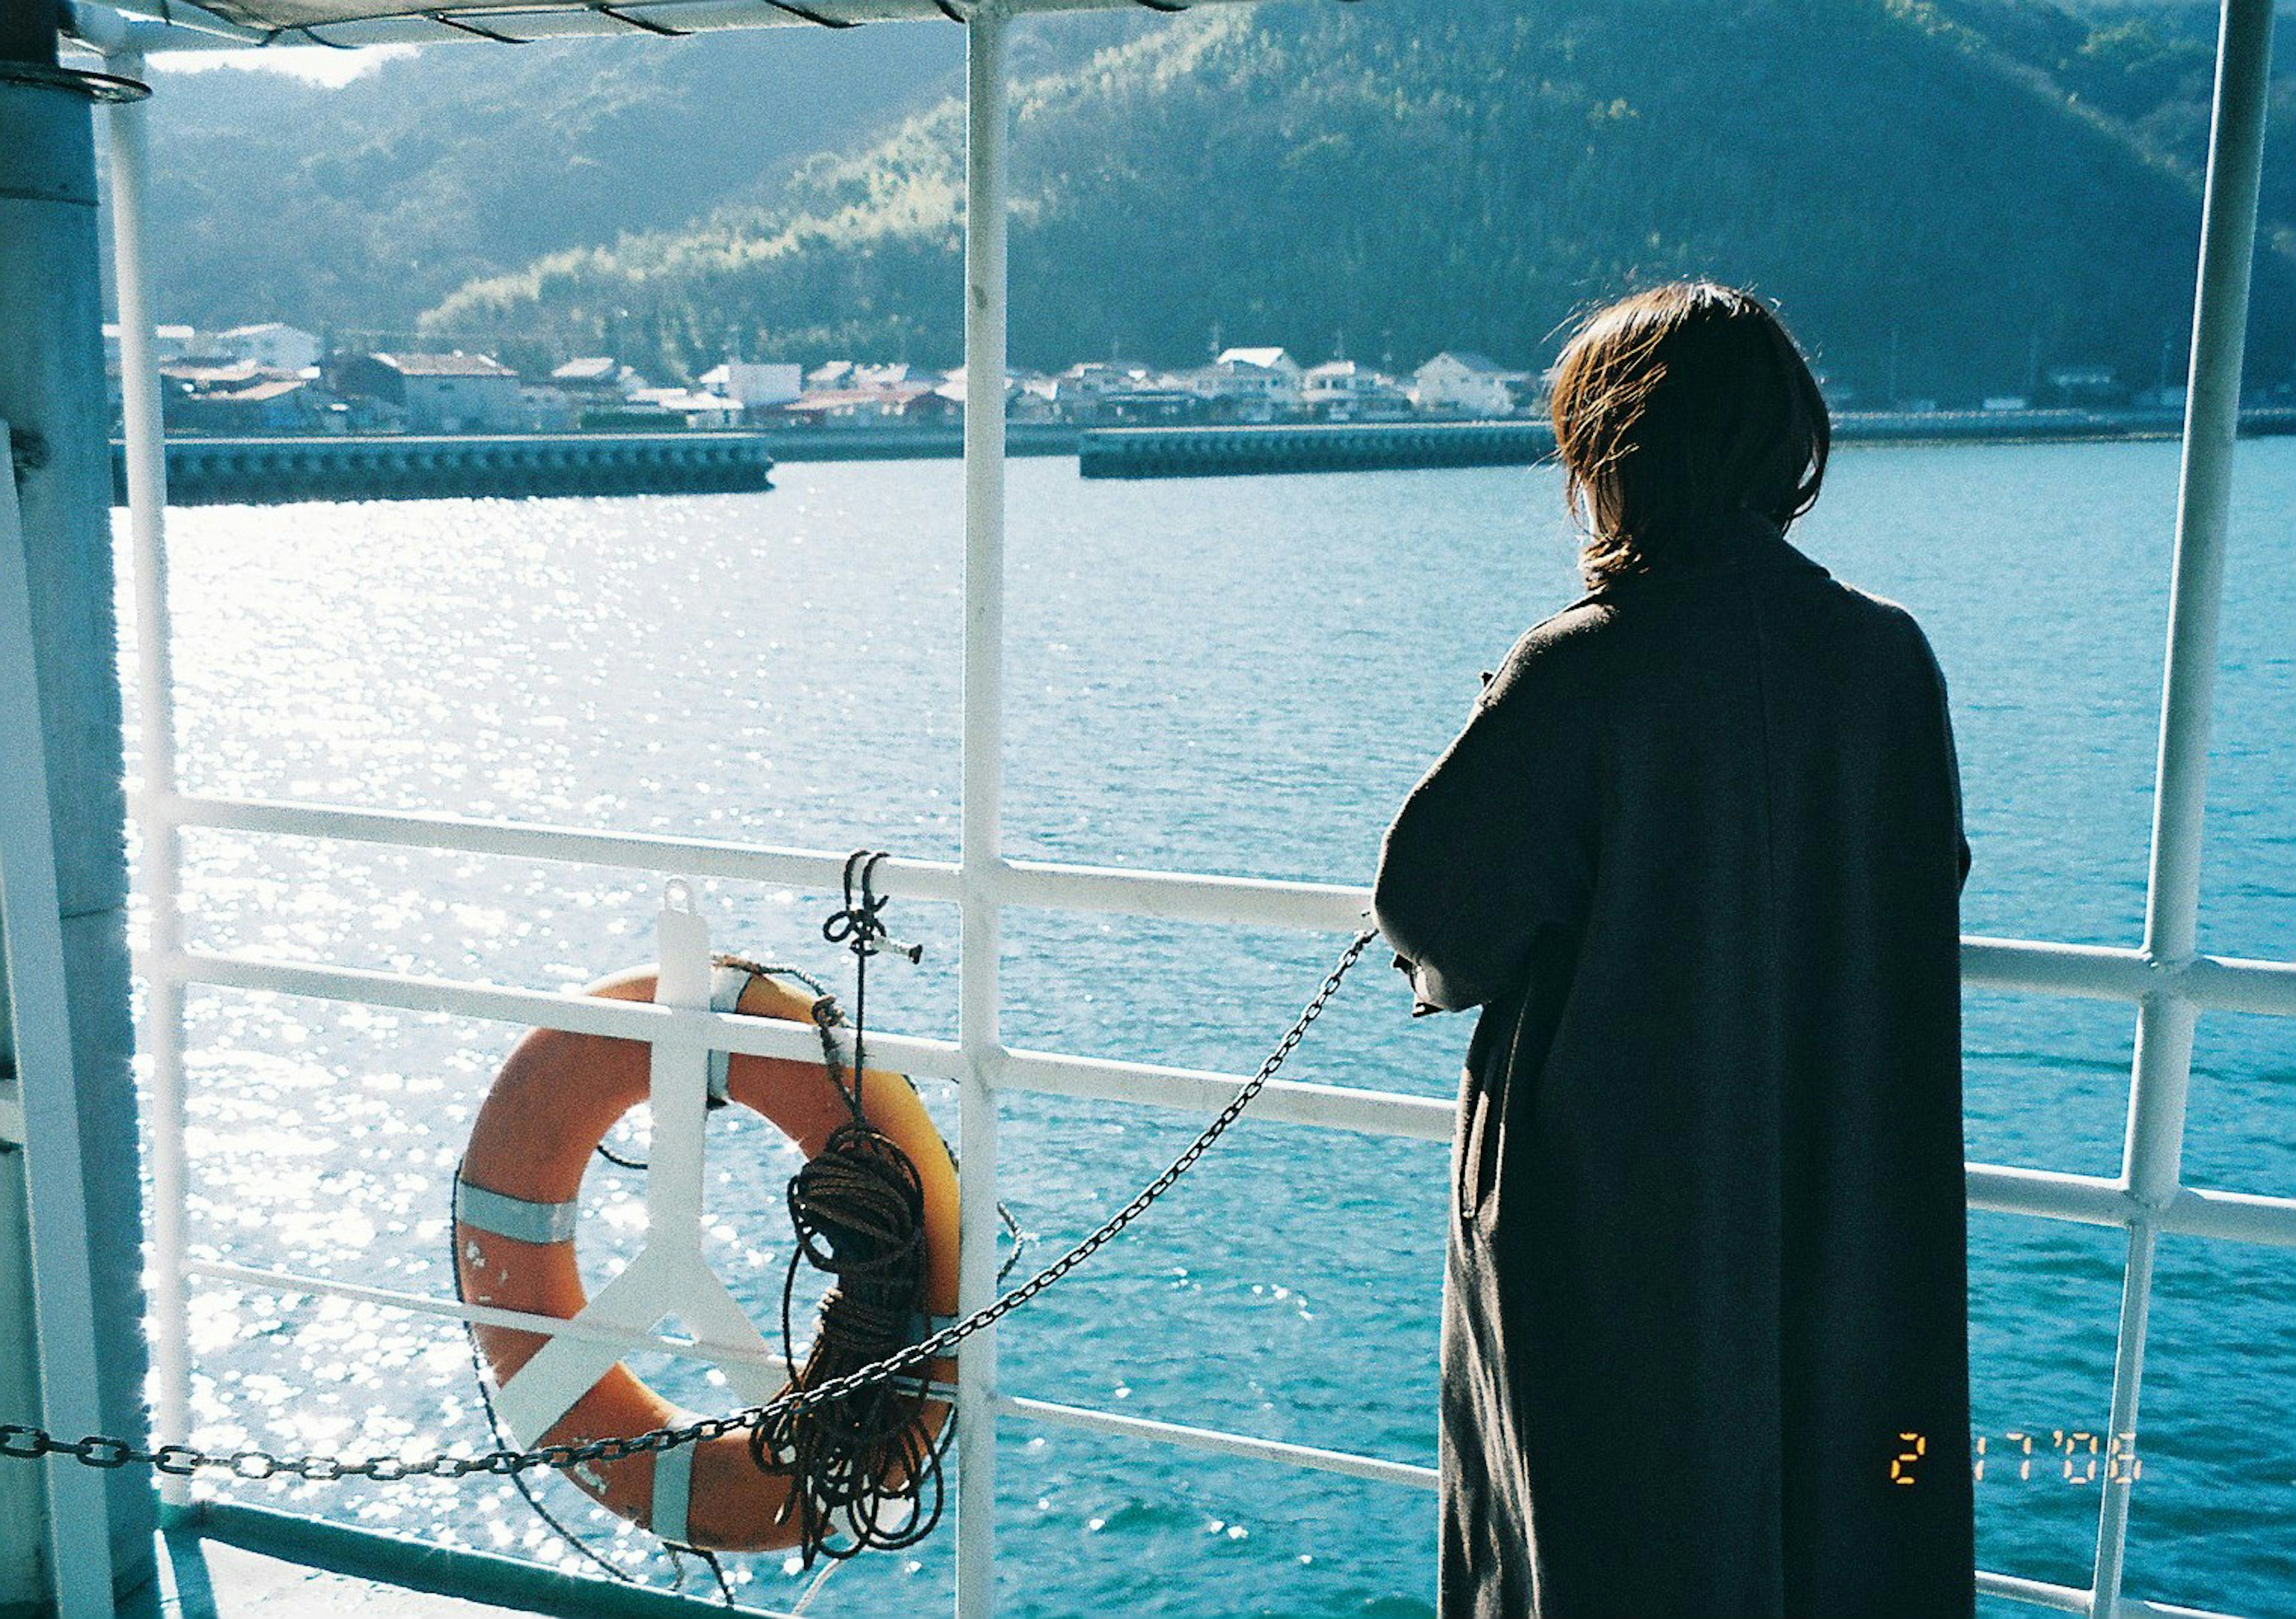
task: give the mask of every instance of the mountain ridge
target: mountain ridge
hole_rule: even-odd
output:
[[[1869,394],[2018,392],[2050,365],[2104,363],[2144,384],[2188,321],[2199,196],[2188,135],[2128,116],[2189,104],[2206,46],[2014,0],[1569,0],[1537,6],[1458,0],[1434,14],[1378,0],[1357,6],[1275,6],[1190,15],[1020,83],[1014,96],[1014,358],[1045,367],[1119,350],[1165,364],[1201,354],[1216,323],[1231,341],[1279,342],[1310,359],[1346,345],[1375,360],[1470,347],[1534,362],[1573,310],[1624,285],[1680,274],[1714,274],[1776,295],[1824,364]],[[651,356],[671,371],[696,371],[729,348],[806,360],[850,349],[944,362],[956,352],[961,119],[950,102],[909,117],[873,149],[808,161],[775,206],[718,208],[694,225],[567,251],[463,288],[426,316],[435,329],[512,329],[575,347],[605,339],[603,309],[637,308]],[[2253,348],[2266,372],[2284,372],[2292,347],[2284,294],[2295,284],[2284,230],[2263,255]],[[2145,72],[2162,81],[2120,109],[2107,99]]]

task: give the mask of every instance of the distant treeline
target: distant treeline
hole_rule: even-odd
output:
[[[2189,313],[2213,41],[2213,8],[2150,1],[2070,8],[2046,0],[1303,0],[1160,20],[1144,13],[1024,26],[1015,128],[1014,359],[1046,370],[1111,354],[1164,366],[1201,361],[1215,339],[1407,367],[1446,348],[1537,366],[1573,311],[1632,283],[1690,273],[1746,282],[1778,299],[1833,380],[1863,402],[2025,392],[2057,366],[2109,366],[2130,389],[2177,380]],[[944,101],[957,31],[915,28],[432,53],[341,91],[281,90],[241,103],[186,80],[154,104],[188,127],[159,199],[172,319],[287,319],[312,328],[424,323],[430,333],[495,333],[506,359],[608,350],[663,380],[690,377],[730,353],[809,363],[846,356],[947,365],[959,355],[960,110]],[[2296,358],[2296,159],[2272,143],[2251,379],[2284,382]],[[2275,106],[2296,107],[2296,80],[2281,78]]]
[[[1167,364],[1200,358],[1212,340],[1283,345],[1310,362],[1333,353],[1409,366],[1442,348],[1480,348],[1513,364],[1543,362],[1570,313],[1629,283],[1698,273],[1751,284],[1776,298],[1834,380],[1866,400],[2023,392],[2059,365],[2109,366],[2134,388],[2178,378],[2190,302],[2212,41],[2184,12],[2076,15],[2052,4],[2014,0],[1381,0],[1201,13],[1023,86],[1016,100],[1013,351],[1018,362],[1049,367],[1111,352]],[[574,348],[617,338],[675,372],[700,369],[733,345],[795,360],[850,353],[945,362],[959,351],[960,111],[952,102],[911,120],[868,152],[808,164],[775,207],[723,210],[702,225],[547,258],[524,272],[466,286],[433,314],[440,324],[543,329]],[[2291,263],[2283,212],[2269,233],[2253,335],[2257,380],[2284,379],[2291,361]],[[2274,206],[2291,200],[2280,162]]]

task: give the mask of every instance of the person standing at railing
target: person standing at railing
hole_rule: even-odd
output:
[[[1589,593],[1522,636],[1385,835],[1374,912],[1425,1011],[1481,1007],[1464,1076],[1442,1324],[1441,1619],[1966,1619],[1975,1608],[1958,956],[1959,895],[1970,863],[1944,680],[1923,633],[1904,609],[1838,582],[1784,535],[1818,496],[1830,439],[1824,401],[1797,346],[1770,309],[1743,291],[1688,282],[1655,288],[1595,313],[1563,350],[1551,407]]]

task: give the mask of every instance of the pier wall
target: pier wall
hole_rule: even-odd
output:
[[[397,435],[169,438],[167,442],[168,498],[171,504],[247,503],[297,501],[743,491],[768,489],[775,460],[767,437],[755,432],[422,437]],[[113,501],[125,503],[125,454],[116,442],[112,447]]]
[[[1555,447],[1551,425],[1537,419],[1521,421],[1102,429],[1085,431],[1079,448],[1079,470],[1084,478],[1129,478],[1492,465],[1529,465],[1549,458]],[[2183,426],[2178,413],[2077,410],[2030,410],[1994,412],[1848,413],[1833,417],[1834,443],[1895,444],[2116,440],[2176,437]],[[2251,436],[2296,433],[2296,408],[2255,407],[2242,413],[2242,432]]]
[[[1079,448],[1079,471],[1084,478],[1163,478],[1250,473],[1531,464],[1551,454],[1555,446],[1552,429],[1541,421],[1102,429],[1085,432]]]
[[[800,431],[776,430],[768,434],[773,451],[779,462],[793,462],[962,458],[963,435],[961,425],[927,428],[895,427],[829,428]],[[1006,453],[1014,457],[1076,455],[1084,430],[1072,424],[1026,422],[1007,425]]]

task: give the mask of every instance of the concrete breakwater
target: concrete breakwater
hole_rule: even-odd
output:
[[[768,489],[775,460],[767,437],[757,433],[695,431],[656,434],[591,434],[424,437],[398,435],[169,438],[166,445],[169,502],[176,504],[279,503],[295,501],[742,491]],[[114,503],[125,503],[125,456],[116,441],[112,448]]]
[[[1135,478],[1260,473],[1531,464],[1553,455],[1555,436],[1545,421],[1526,421],[1100,429],[1085,432],[1079,448],[1079,471],[1086,478]],[[2178,413],[2054,409],[1982,412],[1844,413],[1833,419],[1835,443],[1894,444],[2155,438],[2177,437],[2183,421]],[[2242,432],[2252,436],[2296,433],[2296,408],[2272,405],[2243,412]]]
[[[1079,472],[1086,478],[1160,478],[1267,472],[1375,470],[1529,464],[1552,454],[1555,441],[1551,427],[1540,421],[1099,429],[1084,433],[1079,448]]]
[[[769,437],[775,456],[783,463],[821,462],[959,458],[963,453],[963,429],[958,425],[922,428],[890,425],[773,431]],[[1077,455],[1082,429],[1070,423],[1013,422],[1005,429],[1008,457]]]

